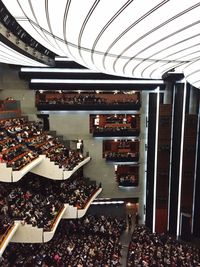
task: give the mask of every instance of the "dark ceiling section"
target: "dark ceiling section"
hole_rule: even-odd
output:
[[[91,71],[70,60],[66,61],[61,59],[59,60],[55,60],[55,64],[56,64],[54,68],[30,68],[32,69],[22,68],[19,74],[20,78],[23,79],[28,80],[30,89],[37,90],[93,90],[91,91],[98,90],[128,90],[126,91],[133,90],[137,91],[140,90],[153,90],[159,85],[160,87],[160,80],[158,80],[153,85],[151,80],[141,83],[143,81],[140,79],[134,79],[122,77],[101,73]],[[31,79],[40,79],[41,81],[31,81]],[[160,89],[164,89],[164,85],[162,84]],[[52,79],[57,79],[56,83]],[[41,80],[48,79],[48,81],[43,81]],[[82,80],[82,82],[79,81]]]
[[[166,73],[162,76],[163,80],[173,82],[179,81],[183,79],[184,77],[183,73],[176,73],[172,71]]]
[[[52,73],[53,72],[44,72],[40,71],[37,67],[38,71],[35,71],[25,72],[21,70],[19,74],[20,78],[28,80],[34,78],[47,79],[90,79],[111,80],[132,80],[134,79],[122,77],[100,73],[95,72],[81,73],[81,69],[78,69],[77,68],[77,72],[61,72],[57,71]],[[46,70],[48,69],[46,68],[42,68]],[[80,70],[80,72],[78,72],[78,70]]]
[[[111,90],[109,91],[118,90],[128,90],[126,91],[132,90],[136,91],[141,90],[154,90],[159,85],[155,84],[126,84],[121,84],[103,83],[105,84],[98,83],[92,84],[94,83],[78,83],[74,82],[72,83],[29,83],[29,85],[30,89],[39,90],[94,90]],[[162,89],[164,89],[162,84]]]
[[[74,61],[66,61],[68,62],[64,61],[56,61],[55,59],[55,67],[62,68],[75,68],[79,69],[79,68],[83,69],[87,69],[87,68],[79,64]]]

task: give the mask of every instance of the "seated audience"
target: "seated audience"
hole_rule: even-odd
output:
[[[121,256],[121,244],[119,240],[121,234],[125,229],[125,221],[114,218],[102,216],[96,217],[89,215],[79,220],[63,220],[60,224],[52,240],[47,243],[41,244],[10,244],[0,260],[0,264],[5,267],[18,266],[32,266],[36,267],[40,266],[47,267],[55,266],[60,267],[117,267],[121,266],[120,262]]]
[[[13,168],[13,170],[20,170],[41,154],[44,154],[57,164],[61,168],[65,170],[73,170],[80,162],[84,160],[82,153],[65,147],[57,138],[50,135],[46,132],[42,130],[40,122],[28,122],[25,117],[19,117],[6,120],[0,120],[0,161],[7,163],[7,166]]]
[[[135,128],[133,128],[125,126],[118,126],[116,127],[97,127],[93,129],[93,135],[106,136],[138,136],[139,134],[139,129]]]
[[[120,93],[116,94],[100,93],[81,93],[81,94],[73,92],[69,93],[66,93],[62,91],[46,92],[42,92],[37,91],[36,94],[36,106],[45,105],[99,105],[108,105],[113,104],[111,105],[129,104],[134,105],[140,107],[139,94],[129,94]]]
[[[107,152],[105,156],[107,161],[116,161],[131,162],[138,161],[139,159],[139,153],[135,152],[137,153],[130,152],[126,153],[116,152]]]
[[[3,235],[7,230],[13,223],[12,219],[8,216],[6,214],[2,214],[1,216],[0,214],[0,235]]]
[[[161,234],[151,233],[148,229],[143,226],[136,226],[136,227],[133,233],[131,242],[130,242],[128,255],[127,262],[127,267],[142,266],[146,267],[151,266],[155,267],[159,266],[161,267],[167,266],[171,267],[195,266],[200,266],[200,251],[199,249],[188,244],[185,244],[176,240],[170,236],[166,234]]]
[[[117,176],[116,178],[119,185],[120,186],[137,186],[138,184],[138,180],[137,180],[135,175],[133,174],[125,174],[123,175]]]
[[[20,220],[24,223],[43,228],[48,231],[52,221],[63,206],[64,202],[81,209],[83,209],[89,200],[96,191],[97,189],[96,183],[82,177],[76,176],[64,181],[57,181],[35,176],[30,174],[22,178],[18,183],[0,183],[0,215],[3,220],[7,218],[10,220]]]

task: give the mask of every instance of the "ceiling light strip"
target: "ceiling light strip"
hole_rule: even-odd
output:
[[[59,61],[68,62],[73,62],[73,60],[67,57],[57,56],[55,57],[55,61]]]
[[[79,69],[57,68],[50,68],[52,67],[46,68],[28,68],[28,67],[26,68],[22,67],[20,71],[23,72],[38,72],[42,73],[40,72],[47,73],[102,73],[94,70],[86,69]]]
[[[77,84],[157,84],[161,85],[165,83],[161,80],[95,80],[90,79],[86,80],[84,80],[78,79],[80,80],[70,79],[31,79],[31,83],[44,83],[61,84],[59,83],[66,84],[72,84],[70,83]]]
[[[184,88],[183,97],[183,101],[182,118],[181,134],[181,138],[180,155],[179,172],[179,180],[178,195],[178,199],[177,216],[177,227],[176,236],[178,237],[180,234],[180,219],[181,201],[181,194],[182,180],[183,162],[183,149],[184,141],[185,123],[185,116],[186,100],[187,82],[185,81]]]
[[[160,101],[160,97],[159,86],[156,90],[157,94],[156,115],[156,121],[155,138],[155,149],[154,166],[154,182],[153,199],[153,219],[152,232],[155,233],[156,217],[156,205],[157,181],[157,167],[158,149],[158,136],[159,118]]]

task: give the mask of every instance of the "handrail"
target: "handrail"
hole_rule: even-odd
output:
[[[3,153],[3,155],[8,153],[11,152],[13,151],[11,150],[19,149],[17,148],[22,147],[25,145],[23,144],[15,144],[15,146],[12,146],[1,152],[2,155]]]
[[[12,160],[11,161],[7,161],[7,163],[5,160],[6,165],[8,163],[12,163],[17,161],[18,159],[22,158],[27,155],[28,155],[29,152],[30,152],[32,151],[27,151],[25,152],[24,153],[19,155]],[[17,171],[24,169],[23,168],[27,166],[30,162],[27,162],[27,164],[19,166],[18,168],[12,170]],[[35,157],[31,159],[30,158],[31,162],[35,160],[35,159],[39,157],[39,155],[35,155]]]
[[[15,110],[0,110],[1,115],[2,114],[7,113],[19,113],[17,114],[21,115],[21,110],[17,110],[19,109]],[[13,118],[8,118],[11,119]],[[5,118],[4,120],[6,120]]]
[[[0,249],[2,247],[5,241],[7,235],[13,227],[14,226],[14,222],[12,222],[8,227],[5,232],[0,239]]]
[[[53,231],[53,229],[55,226],[59,217],[59,216],[62,212],[65,207],[64,204],[63,205],[59,210],[56,215],[53,219],[49,228],[48,229],[44,229],[44,233],[45,232]]]
[[[27,121],[27,116],[22,116],[18,117],[6,118],[0,119],[0,123],[4,122],[3,121],[11,120],[20,119],[18,118],[22,119],[26,119]],[[5,111],[6,114],[8,112],[11,113],[14,111]],[[3,110],[2,114],[4,112]],[[19,110],[14,110],[17,111]],[[20,113],[21,115],[21,112]]]
[[[13,160],[5,161],[5,163],[9,164],[15,162],[19,159],[23,157],[29,153],[31,151],[27,151],[23,152],[22,154],[20,154],[12,159]]]
[[[95,194],[101,187],[99,187],[95,189],[92,194],[87,200],[87,201],[84,205],[84,207],[80,208],[81,207],[77,207],[78,210],[81,210],[86,209],[86,208],[89,204],[90,201]]]

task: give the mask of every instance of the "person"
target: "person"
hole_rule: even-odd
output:
[[[0,152],[0,163],[3,163],[4,162],[3,157],[3,156]]]
[[[139,221],[139,216],[138,212],[136,212],[135,217],[135,224],[138,225]]]
[[[128,219],[128,227],[131,228],[132,224],[132,215],[129,213],[127,217]]]

